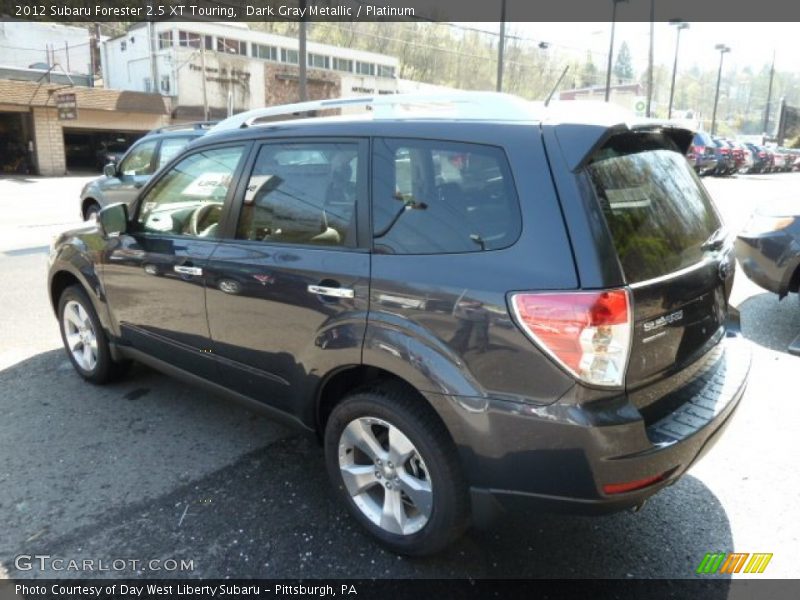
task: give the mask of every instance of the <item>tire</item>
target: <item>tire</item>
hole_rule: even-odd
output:
[[[335,406],[326,425],[324,442],[327,471],[336,491],[357,521],[383,545],[395,553],[412,556],[430,555],[441,550],[463,534],[469,522],[469,502],[467,488],[455,450],[447,430],[431,407],[400,385],[358,390]],[[351,476],[347,482],[343,473],[352,469],[355,475],[359,466],[358,480]],[[372,455],[363,450],[372,444]],[[388,444],[388,436],[394,441],[393,445]],[[352,493],[360,487],[362,493]]]
[[[85,208],[84,213],[84,220],[89,221],[94,219],[100,211],[101,209],[100,205],[95,202],[92,202]]]
[[[59,328],[66,353],[77,373],[83,378],[91,383],[102,384],[115,380],[126,372],[129,362],[117,362],[112,359],[107,338],[92,303],[82,288],[76,284],[65,289],[59,298],[58,309]]]

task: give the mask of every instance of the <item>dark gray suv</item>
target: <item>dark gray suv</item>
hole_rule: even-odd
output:
[[[137,360],[274,415],[320,437],[333,486],[356,520],[391,550],[408,554],[435,553],[463,532],[472,519],[511,506],[601,512],[639,506],[653,493],[675,482],[717,439],[744,393],[750,353],[727,323],[734,266],[730,241],[708,194],[684,157],[693,132],[654,122],[631,124],[606,106],[545,107],[503,95],[478,93],[439,97],[396,96],[321,102],[266,109],[232,117],[187,148],[143,187],[134,204],[105,207],[97,223],[62,235],[52,248],[48,285],[68,356],[81,377],[100,384],[122,374],[128,361]],[[363,116],[274,120],[356,104],[372,109]]]

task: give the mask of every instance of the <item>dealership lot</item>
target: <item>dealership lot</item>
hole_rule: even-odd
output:
[[[795,296],[780,302],[739,275],[731,301],[741,310],[745,335],[753,342],[754,361],[750,385],[736,418],[718,445],[678,484],[653,498],[643,511],[600,518],[519,514],[504,519],[491,531],[474,531],[440,556],[425,560],[401,559],[377,548],[345,513],[329,491],[320,449],[312,442],[243,409],[144,368],[136,368],[124,382],[103,388],[89,386],[75,375],[64,353],[43,283],[50,236],[77,220],[79,191],[86,178],[0,179],[0,271],[4,284],[0,289],[0,459],[0,576],[34,576],[42,573],[15,569],[15,555],[45,554],[66,559],[94,560],[96,574],[160,576],[233,577],[680,577],[691,576],[706,552],[773,552],[767,574],[774,577],[800,577],[795,558],[800,547],[800,496],[794,440],[800,416],[796,371],[800,360],[784,351],[800,330],[800,303]],[[731,231],[739,230],[754,207],[770,198],[796,198],[800,174],[776,174],[705,180]],[[101,559],[107,566],[116,559],[142,561],[119,572],[97,570]],[[192,569],[171,571],[168,561],[190,561]],[[85,573],[49,571],[50,575],[77,576]]]

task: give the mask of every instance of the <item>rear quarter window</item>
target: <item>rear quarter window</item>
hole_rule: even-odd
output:
[[[704,256],[703,244],[720,228],[721,222],[711,200],[697,177],[675,144],[664,136],[648,134],[625,134],[612,138],[591,160],[587,172],[607,222],[627,283],[635,283],[665,275],[698,263]]]
[[[506,156],[500,148],[476,144],[443,141],[383,138],[375,141],[373,191],[373,234],[375,252],[392,254],[427,254],[476,252],[500,249],[510,246],[518,239],[521,229],[521,218],[517,195]]]

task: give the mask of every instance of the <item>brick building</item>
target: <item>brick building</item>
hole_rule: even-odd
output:
[[[0,157],[0,172],[37,173],[43,175],[63,175],[70,171],[95,168],[99,145],[110,140],[124,139],[127,144],[153,128],[170,123],[170,100],[154,94],[83,87],[66,84],[42,83],[27,81],[0,80]],[[56,104],[57,96],[63,93],[75,94],[77,110],[76,119],[60,120]]]

